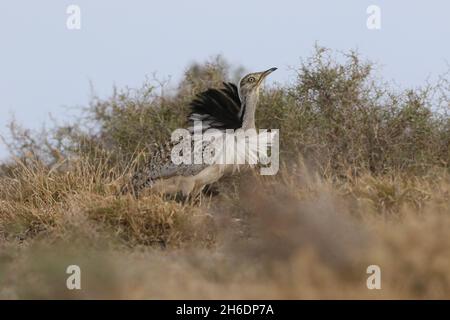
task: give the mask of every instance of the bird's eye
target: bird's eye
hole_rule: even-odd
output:
[[[248,80],[248,82],[253,83],[255,80],[255,78],[253,77],[249,77]]]

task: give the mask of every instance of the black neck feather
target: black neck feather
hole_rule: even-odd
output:
[[[245,113],[245,104],[242,103],[239,97],[238,88],[233,83],[224,83],[224,88],[220,89],[209,89],[197,95],[190,105],[191,111],[188,119],[192,127],[195,121],[202,121],[203,131],[209,128],[213,128],[221,130],[232,129],[237,129],[242,127],[243,117]],[[241,113],[241,108],[243,109]]]

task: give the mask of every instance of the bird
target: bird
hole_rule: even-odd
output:
[[[210,88],[196,96],[190,104],[190,111],[188,116],[189,130],[193,131],[195,123],[201,121],[203,133],[211,128],[223,132],[227,130],[243,130],[256,129],[255,114],[259,98],[261,85],[266,77],[278,68],[274,67],[264,71],[250,73],[241,78],[237,85],[230,82],[224,82],[222,89]],[[175,194],[180,193],[185,199],[199,195],[205,187],[217,181],[230,170],[230,166],[223,164],[209,164],[205,163],[195,164],[175,164],[171,159],[174,142],[170,141],[160,148],[153,154],[143,168],[136,172],[131,179],[131,187],[134,194],[138,196],[142,190],[148,188],[152,191],[167,194]]]

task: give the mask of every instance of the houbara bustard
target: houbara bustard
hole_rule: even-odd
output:
[[[201,132],[206,132],[212,128],[223,132],[230,129],[235,130],[239,129],[246,130],[256,129],[255,122],[255,113],[258,102],[260,87],[266,77],[278,68],[271,68],[265,71],[247,74],[242,78],[237,86],[232,83],[225,83],[222,89],[211,88],[197,95],[195,99],[190,103],[190,113],[188,118],[191,132],[195,123],[202,122]],[[131,181],[131,186],[136,196],[142,189],[149,188],[153,191],[168,194],[173,194],[181,192],[184,197],[198,195],[206,185],[212,184],[221,178],[225,173],[230,171],[230,165],[200,163],[192,164],[176,164],[172,159],[173,141],[162,147],[151,157],[146,165],[134,175]]]

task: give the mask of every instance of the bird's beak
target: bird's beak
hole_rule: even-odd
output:
[[[263,72],[262,73],[261,77],[260,78],[260,82],[259,80],[260,84],[268,75],[277,70],[277,69],[278,68],[274,67],[272,68],[271,68]]]

